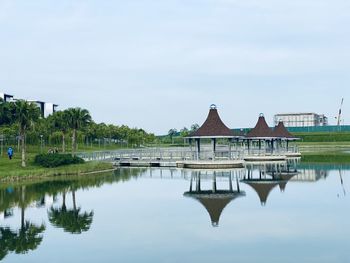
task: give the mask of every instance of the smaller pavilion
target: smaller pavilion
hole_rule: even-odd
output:
[[[229,143],[228,147],[229,159],[233,158],[232,157],[232,146],[231,144],[234,139],[238,140],[244,137],[240,135],[235,133],[224,124],[219,115],[216,105],[212,104],[209,111],[207,118],[201,127],[196,131],[192,133],[187,137],[189,141],[192,148],[192,140],[195,140],[196,146],[196,160],[204,159],[208,159],[201,155],[201,140],[206,139],[210,139],[212,144],[211,158],[214,160],[216,151],[217,143],[217,139],[228,139]]]
[[[247,143],[249,151],[251,144],[251,142],[256,141],[258,142],[258,147],[260,151],[262,147],[262,142],[264,142],[265,148],[266,150],[266,143],[269,144],[269,148],[273,151],[273,141],[277,139],[276,138],[272,130],[268,125],[265,119],[264,114],[260,113],[259,117],[256,125],[246,136]]]
[[[277,138],[282,146],[282,142],[286,142],[286,149],[288,153],[289,146],[289,142],[292,141],[296,141],[301,139],[293,135],[287,130],[282,121],[279,121],[278,125],[276,126],[275,127],[273,131],[273,136]]]

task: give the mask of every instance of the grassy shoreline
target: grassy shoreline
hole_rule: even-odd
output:
[[[38,178],[60,176],[64,175],[69,177],[69,175],[73,176],[99,171],[112,170],[113,168],[112,163],[102,162],[88,162],[81,164],[77,164],[64,166],[53,168],[45,168],[34,164],[34,160],[35,154],[31,153],[28,156],[27,167],[23,168],[21,166],[21,161],[19,156],[15,156],[14,159],[10,160],[4,156],[0,158],[0,181],[14,181],[18,180]]]

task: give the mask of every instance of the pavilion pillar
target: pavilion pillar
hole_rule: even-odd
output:
[[[289,141],[287,139],[286,144],[286,149],[288,153],[289,147]]]
[[[232,172],[231,170],[229,177],[229,188],[230,192],[233,192],[232,179]]]
[[[232,159],[232,139],[229,139],[229,159]]]
[[[196,157],[198,161],[200,158],[200,140],[198,137],[196,140],[196,154],[197,156]]]
[[[274,141],[272,138],[271,143],[271,151],[273,154],[274,150]]]
[[[216,138],[212,138],[212,159],[215,160],[216,145]]]

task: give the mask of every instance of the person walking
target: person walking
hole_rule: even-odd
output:
[[[10,160],[12,160],[13,154],[13,148],[11,147],[9,147],[7,153]]]

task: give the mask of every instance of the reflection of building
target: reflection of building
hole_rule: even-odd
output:
[[[287,127],[305,127],[320,126],[324,126],[328,125],[328,119],[325,115],[321,114],[311,113],[288,113],[284,114],[276,114],[274,117],[274,121],[276,126],[281,120],[285,125]]]
[[[324,170],[312,169],[299,169],[299,174],[292,178],[292,181],[305,182],[315,182],[321,179],[326,179],[328,175],[328,171]]]
[[[236,181],[237,185],[237,188],[234,192],[232,184],[232,173],[229,174],[228,187],[230,188],[227,190],[221,190],[217,189],[217,184],[216,180],[217,172],[214,171],[212,177],[212,190],[201,190],[201,171],[198,172],[193,172],[191,178],[190,186],[190,190],[184,193],[184,196],[193,198],[200,202],[204,206],[208,213],[211,219],[212,224],[215,228],[219,225],[219,221],[222,213],[226,206],[232,201],[237,198],[245,195],[245,193],[240,191],[238,180]],[[195,184],[195,191],[193,188],[193,181]]]

